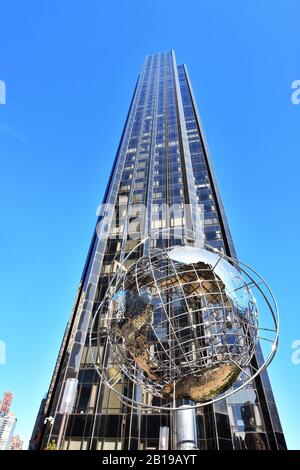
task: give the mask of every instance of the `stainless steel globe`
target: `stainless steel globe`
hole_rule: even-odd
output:
[[[121,264],[103,300],[98,312],[98,347],[105,336],[110,359],[101,364],[94,360],[98,373],[107,385],[116,391],[116,385],[123,375],[131,382],[139,386],[142,393],[161,398],[170,403],[182,398],[188,398],[200,406],[214,401],[220,394],[231,393],[230,388],[242,373],[250,381],[259,369],[253,371],[252,361],[261,329],[273,332],[267,340],[272,343],[272,351],[260,369],[266,366],[273,356],[277,345],[278,323],[271,308],[271,320],[275,323],[271,329],[259,327],[257,303],[252,294],[252,288],[258,288],[266,301],[266,296],[258,284],[240,264],[205,244],[186,243],[169,248],[154,249],[132,263]],[[128,403],[127,398],[119,388],[118,395]]]

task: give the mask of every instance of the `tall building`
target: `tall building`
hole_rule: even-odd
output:
[[[2,416],[0,416],[0,450],[8,450],[16,426],[17,420],[15,414],[8,412],[8,413]]]
[[[229,256],[236,257],[233,243],[213,169],[186,66],[176,64],[174,51],[147,56],[136,85],[128,114],[104,197],[106,209],[100,211],[70,320],[65,333],[41,418],[31,441],[31,448],[45,448],[53,440],[64,449],[158,449],[160,428],[172,426],[170,412],[131,411],[101,382],[93,367],[88,341],[91,320],[100,304],[111,278],[120,264],[142,237],[163,228],[170,228],[170,245],[177,243],[174,230],[192,234],[199,230],[211,245]],[[285,442],[267,373],[265,372],[244,389],[216,403],[197,410],[198,449],[285,449]],[[75,403],[71,413],[61,414],[61,404],[67,378],[78,379]],[[123,379],[123,387],[129,397],[136,393]],[[258,364],[263,360],[259,346],[253,361]],[[144,248],[142,244],[135,257],[142,256]],[[160,240],[155,240],[152,246],[159,246]],[[163,211],[157,209],[164,206],[170,209]]]
[[[11,442],[13,438],[13,434],[16,426],[17,420],[16,415],[10,412],[10,409],[13,398],[13,392],[8,391],[3,394],[3,397],[0,402],[0,450],[9,450]]]
[[[13,397],[13,393],[9,391],[5,392],[2,399],[0,402],[0,416],[2,416],[8,413],[9,412]]]
[[[41,401],[37,415],[32,433],[30,441],[29,440],[28,450],[33,450],[37,447],[37,443],[40,441],[43,428],[44,421],[45,419],[46,398],[44,397]]]

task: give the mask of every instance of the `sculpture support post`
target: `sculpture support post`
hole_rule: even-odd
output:
[[[196,417],[194,405],[195,404],[191,399],[182,398],[184,399],[177,400],[176,404],[178,408],[177,410],[173,412],[173,434],[174,450],[193,450],[198,449],[197,442],[197,436]],[[183,408],[188,405],[192,408]]]
[[[160,428],[159,441],[159,450],[168,450],[169,446],[169,427],[165,426],[161,426]]]

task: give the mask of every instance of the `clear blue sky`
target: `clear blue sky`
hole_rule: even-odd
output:
[[[269,282],[275,292],[281,312],[281,330],[279,351],[269,372],[289,448],[300,448],[299,411],[300,366],[292,365],[292,341],[300,338],[299,301],[296,296],[299,292],[299,203],[300,107],[291,103],[291,83],[300,77],[299,63],[300,51],[299,30],[300,2],[296,0],[192,1],[105,1],[12,0],[1,4],[0,59],[0,77],[7,85],[7,105],[0,105],[1,213],[1,304],[0,339],[7,344],[7,365],[0,365],[0,392],[9,389],[15,393],[13,408],[19,419],[17,430],[24,439],[29,439],[41,398],[47,390],[65,326],[70,313],[96,219],[95,210],[102,198],[134,87],[145,54],[175,48],[178,63],[187,63],[199,107],[239,257],[257,268]]]

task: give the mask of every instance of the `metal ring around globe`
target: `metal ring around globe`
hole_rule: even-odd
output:
[[[218,250],[212,247],[203,239],[196,239],[182,235],[182,240],[199,243],[218,255],[220,259],[225,259],[238,268],[251,282],[259,291],[267,305],[272,317],[275,329],[274,330],[275,334],[271,350],[262,364],[252,375],[239,386],[233,389],[229,389],[221,394],[220,396],[216,396],[209,400],[197,403],[194,406],[186,405],[180,408],[200,408],[217,402],[239,391],[256,378],[271,362],[276,352],[278,341],[279,322],[277,305],[273,294],[270,288],[262,277],[252,268],[247,264],[229,257]],[[172,411],[179,408],[173,404],[171,399],[167,405],[155,405],[136,400],[126,396],[114,388],[115,384],[110,383],[105,374],[103,369],[98,365],[94,355],[92,336],[96,321],[99,317],[99,313],[102,309],[104,304],[107,300],[107,294],[111,289],[118,278],[122,278],[121,272],[123,264],[131,255],[135,251],[148,240],[152,240],[149,235],[140,241],[127,255],[113,276],[102,301],[96,311],[92,323],[89,338],[90,351],[93,364],[99,376],[105,385],[109,387],[118,397],[121,402],[127,406],[135,408],[151,409],[159,411],[166,410]],[[259,278],[259,283],[264,285],[270,298],[270,301],[254,277]],[[97,353],[99,350],[99,333],[97,328]],[[132,378],[121,368],[119,372],[127,375],[128,379],[132,381]],[[171,229],[163,229],[155,233],[162,233]],[[253,360],[251,356],[249,363]],[[165,248],[165,253],[169,250]],[[250,364],[246,364],[244,368]],[[258,325],[258,331],[260,330]]]

